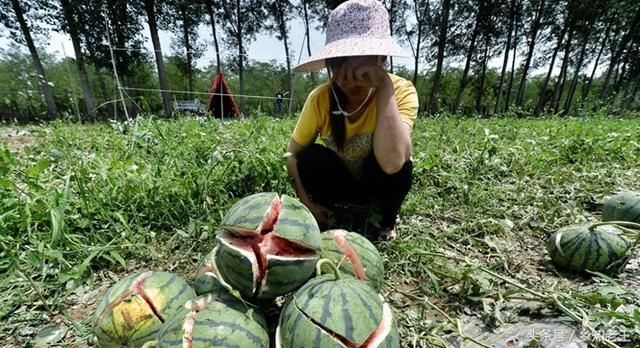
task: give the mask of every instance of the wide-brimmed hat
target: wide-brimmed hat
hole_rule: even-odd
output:
[[[319,70],[325,66],[325,59],[338,57],[359,56],[370,55],[408,57],[407,52],[396,43],[391,36],[389,22],[389,15],[382,3],[377,0],[349,0],[340,5],[331,12],[327,25],[325,46],[317,53],[311,56],[303,63],[295,67],[293,71],[304,72]]]

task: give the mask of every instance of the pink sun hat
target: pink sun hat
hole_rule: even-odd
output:
[[[331,13],[327,25],[325,46],[317,53],[311,56],[303,63],[293,69],[297,72],[307,72],[319,70],[325,66],[325,59],[339,57],[372,55],[381,56],[409,57],[408,53],[395,42],[391,36],[388,11],[379,0],[349,0],[336,7]]]

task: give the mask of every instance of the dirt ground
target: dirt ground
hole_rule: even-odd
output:
[[[6,146],[9,150],[18,152],[22,151],[25,147],[33,144],[36,142],[36,138],[29,132],[24,130],[10,129],[0,129],[0,144]]]

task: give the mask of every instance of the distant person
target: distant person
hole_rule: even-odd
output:
[[[283,110],[283,99],[284,95],[281,89],[278,89],[278,90],[275,96],[275,112],[277,113],[281,113]]]
[[[418,110],[418,99],[415,87],[409,81],[384,71],[384,64],[388,56],[409,56],[391,37],[387,10],[378,0],[351,0],[343,3],[331,12],[327,26],[325,47],[293,70],[300,72],[313,71],[326,67],[330,80],[314,89],[307,98],[287,148],[288,161],[287,167],[300,199],[311,211],[320,225],[327,228],[330,212],[352,204],[373,204],[380,210],[382,217],[378,237],[384,240],[396,239],[395,222],[401,205],[410,189],[412,180],[411,141],[413,124]],[[323,144],[315,143],[319,136]]]

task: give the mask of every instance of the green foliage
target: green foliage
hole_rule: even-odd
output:
[[[171,269],[181,263],[189,275],[194,271],[190,262],[211,250],[216,229],[224,213],[238,199],[255,192],[270,191],[293,194],[282,155],[295,122],[292,118],[277,119],[257,116],[249,120],[223,121],[187,118],[160,120],[148,116],[129,123],[74,125],[58,122],[29,129],[39,143],[20,152],[1,147],[0,154],[0,289],[8,295],[1,305],[0,341],[23,319],[34,325],[47,322],[40,312],[68,310],[67,298],[97,282],[105,270],[122,274],[143,268]],[[538,119],[505,117],[483,120],[442,116],[437,119],[419,118],[414,131],[414,185],[402,209],[398,242],[378,245],[387,269],[384,291],[394,292],[395,286],[407,286],[457,309],[464,304],[470,310],[484,311],[481,298],[496,295],[502,281],[424,253],[429,252],[454,252],[477,258],[495,272],[521,277],[545,288],[558,279],[532,278],[523,265],[534,267],[541,260],[547,235],[560,227],[588,219],[591,206],[619,189],[636,189],[640,156],[640,122],[636,119],[591,118],[581,119]],[[399,314],[401,336],[419,340],[444,327],[419,315],[413,307]],[[625,300],[629,310],[621,320],[631,324],[635,302]],[[39,315],[32,317],[13,313],[22,306]],[[78,337],[87,333],[83,325],[74,329]]]
[[[95,276],[92,270],[103,268],[130,269],[132,260],[152,260],[172,248],[202,240],[210,240],[201,247],[211,249],[210,236],[222,215],[234,201],[253,192],[268,191],[291,193],[282,155],[291,129],[291,122],[265,118],[248,121],[224,122],[207,122],[195,119],[160,122],[152,118],[139,118],[136,123],[70,127],[60,122],[34,131],[43,142],[19,155],[3,147],[0,157],[0,271],[3,276],[2,289],[15,282],[15,272],[19,270],[45,284],[46,295],[54,295],[68,286],[72,289]],[[1,305],[0,317],[4,318],[18,303],[16,298]]]

